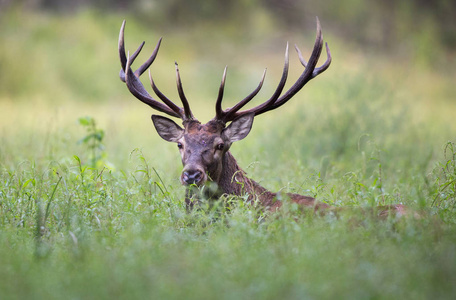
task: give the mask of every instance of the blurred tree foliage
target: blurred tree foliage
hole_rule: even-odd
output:
[[[352,0],[336,1],[282,0],[264,0],[265,3],[283,25],[290,28],[300,25],[308,17],[314,17],[302,12],[319,11],[319,16],[324,19],[326,24],[332,23],[331,29],[344,36],[354,38],[363,43],[372,44],[376,46],[390,47],[399,40],[410,38],[409,34],[422,30],[427,31],[431,30],[442,43],[450,48],[456,48],[456,1],[448,0]]]
[[[69,1],[53,0],[0,0],[0,10],[9,6],[21,6],[25,8],[48,10],[56,12],[72,12],[79,9],[89,7],[105,11],[128,12],[133,13],[145,22],[164,25],[171,27],[186,26],[202,21],[206,22],[233,23],[248,26],[250,18],[259,11],[267,14],[269,19],[274,20],[275,26],[285,30],[295,30],[314,20],[315,14],[325,21],[325,27],[330,29],[339,35],[366,45],[386,49],[392,48],[398,41],[411,40],[412,45],[423,43],[441,45],[447,49],[456,50],[456,0],[403,0],[399,1],[389,0],[330,0],[326,1],[308,0],[233,0],[229,1],[209,0],[169,0],[165,1],[151,0],[76,0]]]

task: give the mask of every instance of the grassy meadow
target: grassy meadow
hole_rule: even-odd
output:
[[[182,165],[175,145],[162,140],[155,132],[149,115],[156,113],[133,97],[118,78],[120,67],[117,50],[118,30],[126,17],[126,48],[133,52],[142,40],[147,42],[136,66],[151,52],[160,35],[165,37],[152,71],[157,84],[167,96],[177,99],[173,61],[178,60],[186,94],[199,121],[211,120],[223,68],[228,65],[224,107],[232,106],[257,86],[264,67],[268,68],[265,84],[255,104],[271,95],[280,78],[286,41],[298,44],[307,57],[313,47],[315,23],[300,31],[283,33],[271,30],[263,15],[256,15],[254,21],[265,26],[243,38],[235,25],[212,29],[207,23],[189,32],[147,26],[130,15],[85,10],[67,15],[12,10],[0,15],[0,180],[0,299],[419,299],[454,299],[456,292],[456,94],[455,54],[425,46],[397,54],[357,46],[325,28],[325,19],[319,19],[333,56],[333,65],[282,108],[258,117],[248,138],[233,144],[231,151],[251,177],[272,191],[281,190],[309,195],[334,206],[366,207],[403,202],[422,217],[381,220],[350,212],[338,218],[313,216],[288,203],[278,214],[268,214],[236,198],[230,210],[205,207],[187,214],[183,201],[184,191],[178,180]],[[289,87],[303,70],[295,53],[290,51]]]

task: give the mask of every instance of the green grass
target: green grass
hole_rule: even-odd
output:
[[[456,169],[454,75],[415,65],[414,61],[398,61],[392,56],[374,55],[352,48],[325,31],[334,57],[333,65],[286,106],[258,118],[249,137],[233,145],[232,151],[249,175],[273,191],[284,190],[310,195],[335,206],[373,206],[384,203],[403,203],[422,214],[422,218],[381,221],[349,212],[337,219],[331,216],[319,217],[301,212],[291,204],[275,215],[268,215],[236,198],[230,211],[205,208],[187,214],[183,201],[184,190],[179,183],[180,159],[175,145],[163,142],[154,131],[150,119],[152,111],[131,96],[117,77],[119,66],[116,50],[118,29],[124,16],[107,15],[102,17],[88,11],[67,17],[19,12],[13,12],[0,20],[0,59],[3,71],[0,77],[0,299],[104,299],[108,298],[263,299],[343,298],[348,299],[453,299],[456,292]],[[268,66],[268,76],[259,98],[264,100],[271,92],[279,80],[283,49],[258,50],[253,43],[237,57],[197,56],[199,46],[179,49],[186,41],[173,41],[172,32],[168,32],[154,68],[154,77],[165,93],[175,97],[173,62],[179,60],[185,88],[195,114],[205,122],[213,116],[214,102],[223,66],[230,64],[226,90],[227,106],[244,97],[257,84],[264,66]],[[150,52],[159,34],[127,18],[127,49],[134,49],[145,38]],[[297,58],[292,54],[290,81],[300,73]],[[303,43],[309,40],[296,35],[296,42]]]

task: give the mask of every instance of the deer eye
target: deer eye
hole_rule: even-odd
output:
[[[217,145],[216,148],[218,150],[223,150],[224,149],[224,145],[225,144],[221,143]]]
[[[182,143],[178,142],[177,145],[178,148],[180,149],[184,148],[183,147]]]

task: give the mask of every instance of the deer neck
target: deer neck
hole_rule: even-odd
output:
[[[250,195],[249,198],[257,197],[261,198],[261,194],[270,193],[263,187],[252,179],[248,178],[245,171],[241,169],[233,155],[229,151],[223,156],[222,167],[222,171],[220,176],[217,181],[220,190],[225,194],[229,194],[239,196]]]
[[[248,195],[248,201],[254,201],[258,200],[262,206],[268,207],[271,209],[275,209],[280,206],[280,201],[276,201],[276,193],[269,192],[269,191],[258,183],[246,176],[246,172],[241,169],[233,155],[228,151],[224,156],[222,162],[222,170],[218,178],[212,178],[217,187],[216,189],[209,188],[205,190],[205,197],[211,199],[218,199],[222,194],[240,196],[240,197]],[[195,189],[187,188],[185,200],[187,204],[187,208],[191,209],[198,200],[199,194]]]

